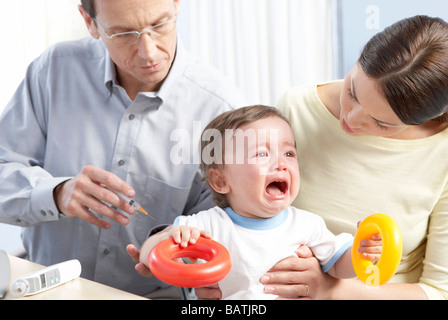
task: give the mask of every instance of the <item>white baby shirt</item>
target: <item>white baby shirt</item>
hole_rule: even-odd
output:
[[[327,229],[323,219],[316,215],[293,207],[286,208],[281,214],[269,219],[253,219],[240,216],[230,208],[224,210],[219,207],[215,207],[206,211],[202,211],[195,215],[178,217],[175,221],[174,226],[181,225],[187,225],[211,232],[213,240],[219,242],[229,250],[232,260],[232,267],[230,272],[219,284],[223,299],[242,300],[255,299],[262,300],[275,299],[279,296],[264,293],[264,286],[260,282],[260,278],[279,261],[295,254],[295,250],[302,244],[308,245],[321,264],[324,272],[328,271],[344,252],[351,247],[353,240],[352,235],[345,233],[336,236]]]

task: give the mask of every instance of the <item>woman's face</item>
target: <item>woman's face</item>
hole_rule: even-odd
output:
[[[340,97],[340,103],[341,107],[340,118],[341,125],[344,131],[350,135],[355,136],[375,136],[393,138],[398,138],[409,126],[403,124],[390,106],[382,93],[378,90],[377,81],[369,78],[367,76],[362,69],[359,64],[356,64],[345,79],[342,91]]]

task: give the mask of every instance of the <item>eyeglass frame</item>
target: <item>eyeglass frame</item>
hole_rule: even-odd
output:
[[[105,36],[111,41],[114,37],[127,35],[130,34],[134,34],[138,35],[138,37],[137,41],[128,44],[126,45],[131,45],[135,44],[139,42],[141,38],[141,35],[146,33],[151,37],[153,29],[156,28],[169,23],[176,23],[178,18],[176,13],[174,15],[175,19],[163,22],[159,24],[153,26],[149,29],[140,32],[136,31],[132,31],[117,33],[110,35],[109,36],[103,27],[98,21],[95,17],[91,19],[98,25]],[[164,36],[163,34],[159,37]]]

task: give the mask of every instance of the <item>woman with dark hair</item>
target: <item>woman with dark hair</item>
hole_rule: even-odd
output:
[[[379,212],[388,214],[398,222],[403,236],[403,257],[397,273],[389,283],[373,291],[356,279],[336,280],[323,274],[316,266],[294,273],[296,286],[274,285],[284,283],[284,273],[268,273],[264,282],[269,284],[266,289],[287,294],[303,295],[305,283],[309,289],[309,298],[386,299],[448,299],[448,257],[445,252],[448,244],[448,125],[446,115],[448,104],[448,24],[441,19],[424,16],[416,16],[398,22],[372,38],[365,47],[359,59],[344,81],[332,82],[328,84],[291,88],[277,105],[290,121],[295,133],[302,180],[301,191],[293,205],[321,215],[332,232],[355,232],[356,226],[351,221],[361,220],[371,214]],[[280,264],[283,269],[294,270],[291,259]]]
[[[337,279],[323,273],[317,260],[308,248],[301,246],[297,252],[299,257],[290,257],[279,262],[259,280],[265,285],[265,292],[285,297],[313,299],[448,299],[448,196],[448,120],[446,115],[448,106],[448,24],[441,19],[424,16],[416,16],[398,22],[372,38],[365,47],[358,61],[344,80],[318,85],[290,88],[278,103],[278,107],[290,122],[295,134],[301,174],[301,190],[293,205],[299,208],[322,216],[330,230],[335,234],[346,232],[354,234],[357,227],[353,222],[378,212],[388,214],[398,222],[403,238],[403,256],[397,272],[390,282],[380,287],[372,288],[355,279]],[[217,285],[206,288],[198,288],[194,291],[200,299],[220,298],[221,292]],[[147,274],[147,269],[139,272]]]
[[[377,81],[378,91],[383,94],[392,109],[403,124],[410,126],[418,126],[426,123],[431,120],[447,122],[445,117],[448,105],[448,28],[447,23],[440,19],[423,16],[418,16],[411,19],[402,20],[371,39],[365,47],[359,59],[359,65],[367,77]],[[435,126],[438,131],[437,124],[429,122],[429,126]]]

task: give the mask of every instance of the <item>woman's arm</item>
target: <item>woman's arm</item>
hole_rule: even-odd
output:
[[[347,300],[379,300],[426,300],[427,296],[421,287],[415,284],[399,283],[388,283],[381,286],[374,287],[366,285],[357,279],[339,279],[329,293],[330,295],[330,299]]]
[[[371,287],[364,284],[360,281],[356,279],[337,279],[329,275],[322,272],[321,267],[317,259],[313,255],[310,249],[305,246],[301,246],[297,252],[298,257],[291,257],[283,260],[278,263],[266,274],[261,279],[265,287],[266,292],[279,295],[285,298],[293,298],[298,299],[302,298],[323,300],[377,299],[428,299],[423,290],[417,284],[387,284],[380,287]],[[309,294],[306,297],[307,289],[305,283],[309,290]]]

